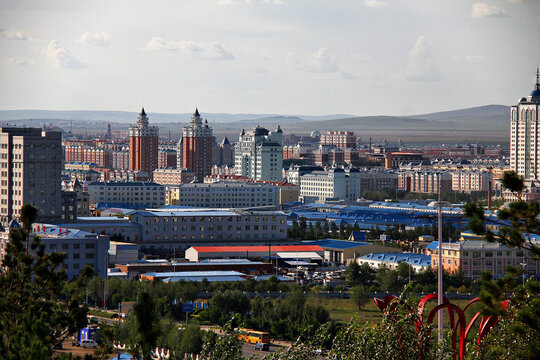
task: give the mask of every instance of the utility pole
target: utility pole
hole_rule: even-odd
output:
[[[439,181],[439,190],[437,206],[438,206],[438,305],[443,305],[443,277],[442,254],[442,207],[443,205],[441,201],[441,189],[440,178]],[[443,311],[439,309],[438,314],[438,340],[441,344],[443,340]]]

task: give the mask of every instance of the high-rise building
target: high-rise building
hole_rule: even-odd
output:
[[[539,114],[540,108],[540,69],[537,68],[536,77],[536,84],[534,89],[529,96],[521,98],[517,105],[511,107],[511,137],[510,142],[511,146],[510,155],[510,168],[515,171],[518,175],[522,175],[526,180],[540,180],[540,142],[539,134],[540,128],[539,124],[540,118]]]
[[[129,170],[136,171],[143,171],[150,175],[158,166],[158,144],[159,130],[157,126],[149,126],[148,118],[143,107],[138,117],[136,125],[130,127],[129,131],[130,147],[130,155]]]
[[[188,126],[184,127],[182,137],[179,142],[177,148],[177,168],[186,168],[192,171],[195,176],[195,181],[199,182],[203,182],[204,176],[211,175],[212,157],[212,151],[214,139],[212,132],[212,128],[208,126],[207,119],[203,123],[200,115],[198,109],[196,109]]]
[[[43,131],[37,128],[1,127],[0,132],[0,212],[1,223],[5,227],[11,220],[19,218],[21,207],[26,204],[30,204],[38,208],[38,221],[53,222],[61,218],[62,205],[61,192],[61,174],[62,156],[61,133],[54,131]]]
[[[278,181],[282,180],[282,173],[283,151],[282,143],[283,133],[279,126],[275,132],[271,132],[264,128],[258,126],[249,132],[242,131],[235,149],[235,174],[248,177],[255,180],[267,180]]]

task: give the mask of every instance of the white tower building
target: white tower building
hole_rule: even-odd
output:
[[[245,176],[255,180],[261,180],[282,181],[283,148],[282,143],[283,133],[279,126],[275,132],[271,132],[264,128],[258,126],[249,132],[242,131],[235,149],[235,171],[236,175]]]
[[[540,158],[539,123],[540,119],[539,115],[540,107],[540,69],[537,67],[536,78],[536,84],[534,89],[529,96],[521,98],[517,105],[511,107],[511,137],[510,142],[511,146],[510,153],[510,168],[515,171],[518,175],[522,175],[526,180],[540,180]]]

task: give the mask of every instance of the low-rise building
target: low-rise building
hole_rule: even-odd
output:
[[[137,205],[142,205],[151,208],[157,208],[165,206],[165,186],[151,182],[91,182],[87,186],[91,204],[100,203],[107,203],[126,204],[126,207]]]
[[[385,253],[377,252],[379,253],[373,253],[367,254],[357,259],[357,263],[361,265],[365,263],[369,265],[371,268],[376,269],[383,267],[394,269],[402,262],[407,263],[416,271],[424,271],[430,267],[431,257],[427,255],[414,253],[397,253],[393,252]]]
[[[257,246],[196,246],[188,248],[185,252],[186,259],[193,261],[199,261],[207,259],[243,259],[247,258],[253,260],[259,260],[273,258],[285,259],[289,257],[297,259],[312,259],[321,260],[324,253],[324,249],[317,245],[273,245],[269,243],[265,246],[261,245]]]
[[[283,212],[275,211],[251,211],[229,210],[185,209],[178,211],[171,211],[167,209],[162,211],[136,211],[130,214],[130,218],[133,223],[140,224],[142,228],[142,238],[140,242],[148,244],[160,244],[167,243],[184,249],[195,243],[203,244],[207,243],[239,241],[275,241],[287,239],[287,216]]]
[[[107,272],[107,253],[109,249],[109,237],[106,235],[101,235],[71,228],[65,228],[54,225],[39,223],[33,224],[31,237],[35,235],[39,236],[42,244],[45,244],[45,253],[61,252],[65,253],[66,257],[61,266],[66,271],[68,279],[72,279],[78,276],[86,265],[92,266],[97,273],[102,277],[106,276]]]

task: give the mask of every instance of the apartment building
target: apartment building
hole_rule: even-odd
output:
[[[468,171],[461,171],[451,172],[452,180],[452,191],[471,193],[472,192],[488,191],[490,181],[492,180],[492,174],[486,171],[476,171],[470,170]]]
[[[511,266],[525,269],[528,274],[535,275],[540,273],[540,261],[533,260],[531,255],[521,249],[509,248],[499,243],[491,243],[481,240],[465,240],[453,243],[443,242],[442,247],[442,266],[446,271],[451,272],[462,270],[465,276],[469,278],[475,279],[479,278],[482,271],[490,271],[495,277],[504,276],[506,267]],[[431,258],[431,263],[433,267],[438,267],[438,242],[434,241],[426,248]]]
[[[235,148],[235,171],[236,175],[246,176],[254,180],[263,180],[282,181],[282,162],[283,158],[282,143],[283,133],[279,126],[275,132],[271,132],[264,128],[258,126],[251,131],[247,132],[242,130]]]
[[[333,145],[339,148],[356,148],[356,137],[353,132],[347,131],[329,131],[325,134],[321,135],[320,140],[320,145]]]
[[[268,206],[278,206],[280,202],[280,187],[270,184],[247,182],[230,182],[223,182],[196,184],[197,183],[184,184],[177,186],[172,186],[167,189],[167,205],[173,205],[212,208],[242,208]]]
[[[195,174],[188,169],[182,168],[175,168],[173,169],[169,168],[164,169],[158,169],[154,170],[153,175],[153,182],[164,185],[176,185],[186,183],[194,182]]]
[[[307,202],[311,202],[341,199],[355,199],[359,198],[361,194],[360,181],[360,172],[356,169],[349,169],[345,170],[340,168],[334,168],[327,171],[315,171],[305,174],[300,177],[300,198]]]
[[[149,208],[158,208],[165,205],[165,186],[151,182],[93,182],[88,184],[87,189],[90,199],[90,204],[103,203],[108,203],[123,204],[126,206],[145,206]]]
[[[11,220],[18,218],[21,207],[26,204],[30,204],[38,208],[38,221],[54,222],[61,218],[62,205],[61,194],[61,172],[62,156],[61,133],[53,131],[43,131],[37,128],[0,127],[0,217],[2,226],[6,227]]]

